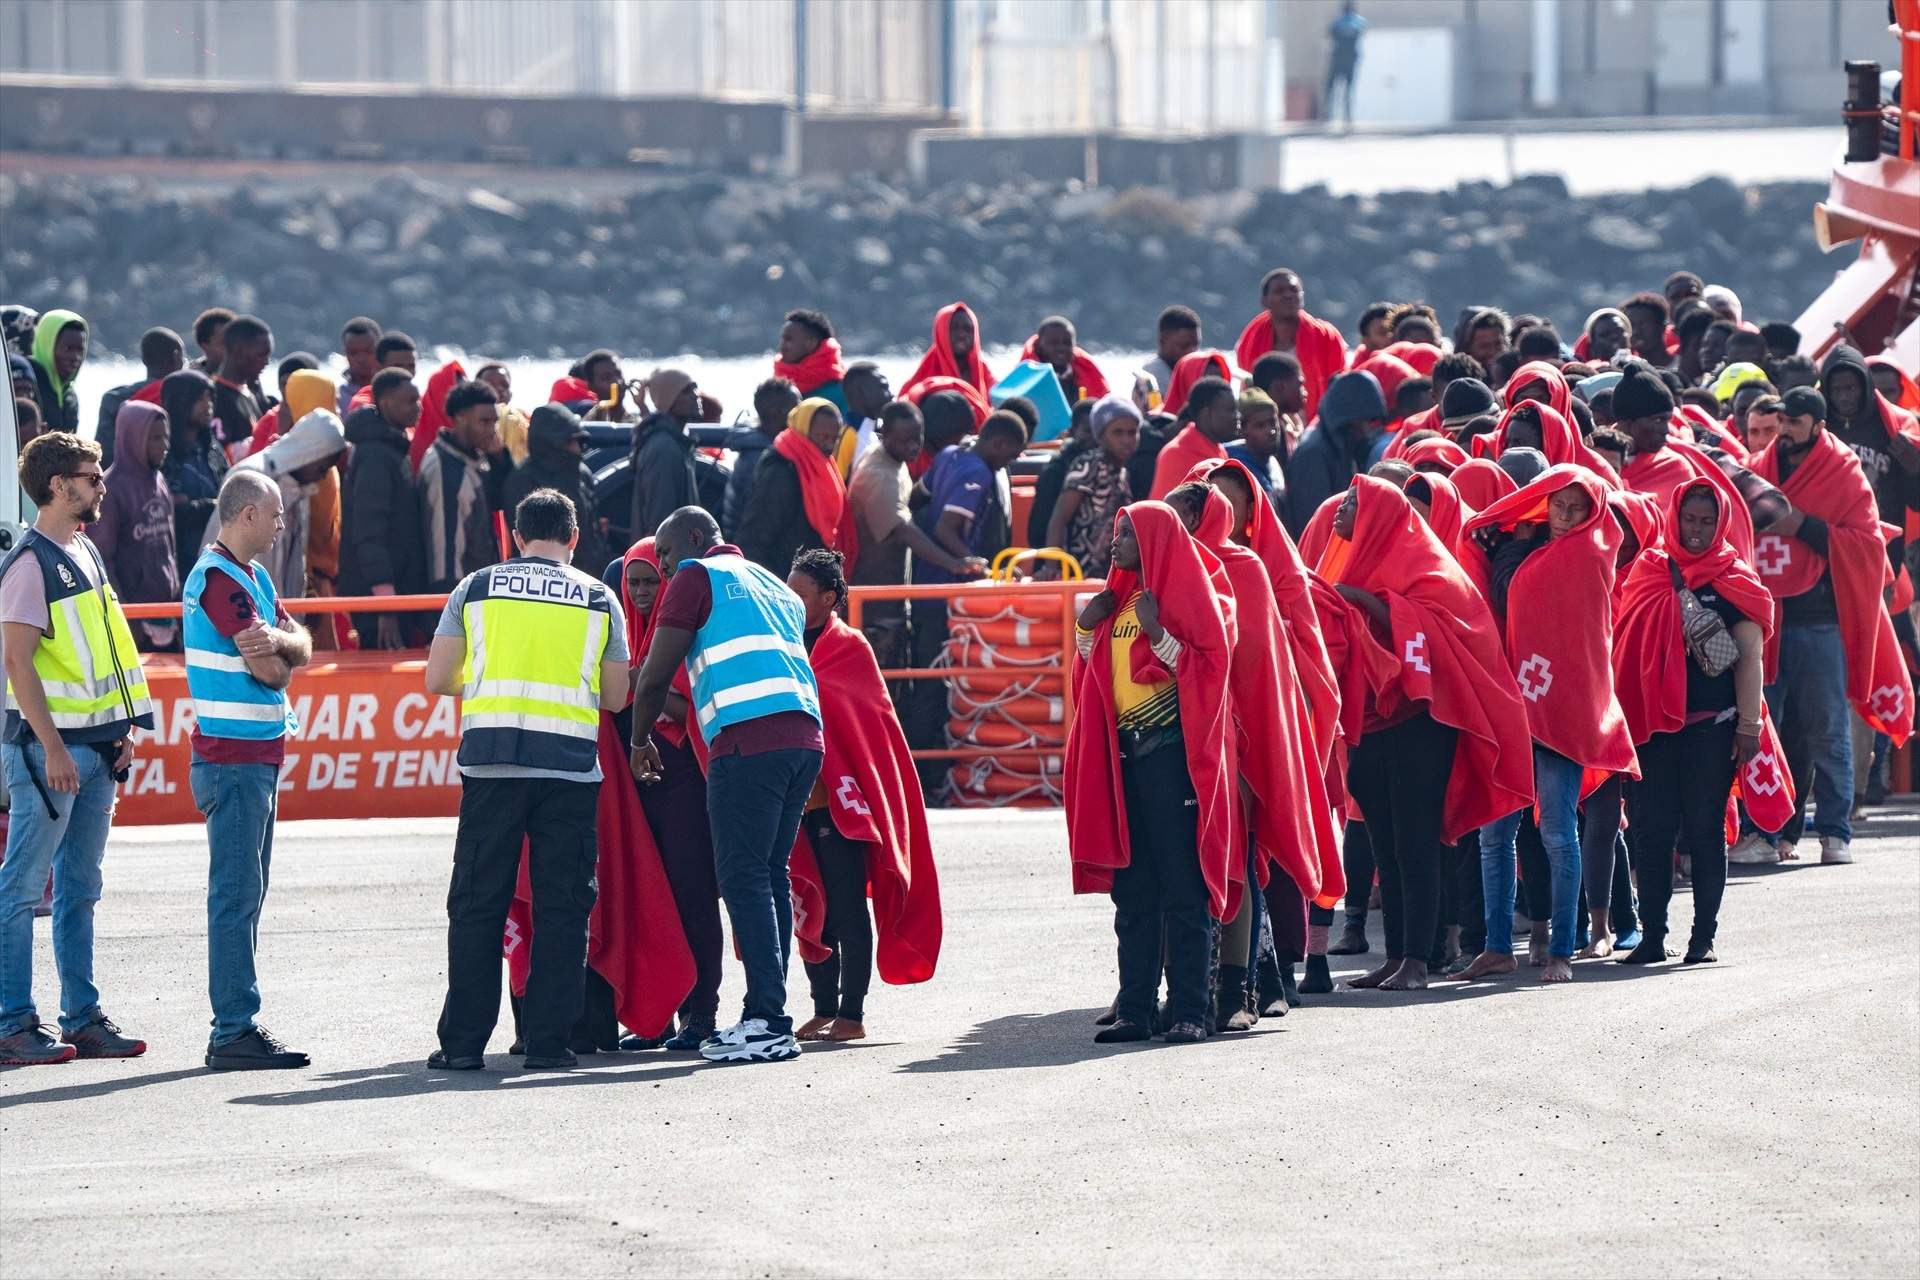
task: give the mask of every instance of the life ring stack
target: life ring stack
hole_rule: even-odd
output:
[[[948,775],[947,799],[955,807],[1057,807],[1063,802],[1062,775],[1066,728],[1065,678],[1058,670],[1065,637],[1060,601],[994,590],[1003,570],[997,564],[995,578],[961,589],[949,600],[949,638],[939,662],[951,668],[994,668],[993,673],[949,676],[947,740],[951,749],[995,752],[955,761]],[[1021,552],[1019,558],[1045,556],[1063,560],[1063,578],[1071,582],[1082,577],[1078,562],[1058,552]],[[1050,751],[1043,755],[1010,753]]]

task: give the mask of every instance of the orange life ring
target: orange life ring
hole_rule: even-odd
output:
[[[971,719],[984,713],[993,718],[1034,725],[1059,725],[1064,719],[1064,703],[1061,699],[1030,695],[980,701],[967,698],[957,690],[949,690],[949,713],[957,719]]]
[[[1055,698],[1064,696],[1064,680],[1060,675],[1010,670],[1005,674],[974,674],[950,677],[951,686],[971,699],[992,699],[1011,694],[1017,698],[1032,695]]]
[[[1002,748],[1041,746],[1059,747],[1065,744],[1065,727],[1057,724],[1025,724],[990,718],[983,718],[977,721],[950,719],[947,729],[949,739],[956,746],[972,746]]]
[[[1050,623],[1007,618],[1006,619],[964,620],[951,624],[950,633],[969,632],[981,643],[998,651],[1021,655],[1031,654],[1043,657],[1056,657],[1061,651],[1061,629],[1057,619]]]
[[[1035,597],[996,591],[991,583],[959,587],[948,599],[949,620],[953,622],[968,621],[978,622],[997,619],[1023,621],[1032,624],[1061,624],[1061,603],[1054,597]]]

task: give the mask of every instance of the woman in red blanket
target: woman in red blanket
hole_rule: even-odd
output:
[[[1306,703],[1272,582],[1258,555],[1233,536],[1237,518],[1223,488],[1197,480],[1178,485],[1167,499],[1200,544],[1220,559],[1234,602],[1235,634],[1229,677],[1247,829],[1249,885],[1263,885],[1283,982],[1277,1013],[1297,1002],[1292,969],[1304,957],[1307,903],[1325,894],[1335,898],[1344,890],[1336,837]],[[1223,940],[1216,1012],[1221,1029],[1242,1030],[1256,1022],[1260,1001],[1249,1002],[1248,976],[1258,955],[1257,896],[1249,892]],[[1330,865],[1333,883],[1323,883]],[[1274,864],[1285,874],[1269,875]]]
[[[940,893],[922,795],[912,758],[869,642],[836,615],[848,592],[840,555],[817,548],[797,556],[788,583],[805,606],[805,639],[820,691],[825,758],[792,855],[796,941],[808,974],[815,1016],[796,1030],[796,1039],[839,1042],[865,1039],[864,1003],[877,957],[880,978],[894,985],[924,982],[934,975],[942,937]]]
[[[1632,740],[1615,694],[1611,662],[1612,602],[1621,526],[1607,508],[1607,485],[1583,467],[1558,465],[1468,522],[1459,545],[1462,564],[1484,592],[1505,640],[1506,653],[1525,702],[1531,731],[1538,826],[1546,865],[1528,869],[1530,885],[1545,877],[1551,886],[1551,932],[1542,981],[1571,981],[1581,880],[1578,808],[1585,795],[1609,774],[1638,774]],[[1487,941],[1481,954],[1459,976],[1463,981],[1516,971],[1512,948],[1515,844],[1522,814],[1516,810],[1481,828],[1480,857]]]
[[[670,896],[691,954],[693,979],[678,1007],[679,1029],[664,1045],[672,1051],[694,1052],[715,1027],[722,970],[722,931],[711,833],[706,800],[705,751],[691,711],[691,683],[683,666],[674,676],[664,712],[653,731],[662,758],[661,781],[640,789],[640,803],[664,868]],[[620,583],[632,662],[638,668],[650,647],[656,624],[656,606],[664,582],[653,537],[636,542],[622,558]],[[634,741],[630,722],[617,725],[623,743]],[[630,720],[630,709],[619,718]]]
[[[1727,798],[1738,770],[1751,799],[1778,794],[1788,785],[1780,773],[1777,748],[1767,739],[1762,691],[1764,646],[1775,625],[1776,604],[1753,567],[1737,554],[1728,534],[1729,499],[1714,485],[1698,480],[1673,493],[1665,542],[1645,549],[1629,570],[1620,594],[1613,662],[1622,709],[1641,761],[1641,780],[1626,789],[1631,857],[1640,896],[1642,939],[1620,962],[1646,965],[1667,958],[1666,937],[1675,847],[1692,860],[1694,922],[1687,962],[1710,962],[1726,876],[1725,817]],[[1711,676],[1691,657],[1683,634],[1679,594],[1682,584],[1730,630],[1738,650],[1735,665]]]
[[[932,344],[901,389],[901,395],[907,396],[926,379],[937,377],[954,378],[974,389],[984,403],[996,380],[980,354],[981,345],[978,318],[964,302],[955,302],[944,307],[936,314],[932,334]]]
[[[1409,500],[1443,545],[1452,551],[1461,534],[1465,521],[1474,514],[1462,501],[1458,490],[1445,475],[1417,471],[1403,489]]]
[[[1263,310],[1247,322],[1235,344],[1235,361],[1241,369],[1251,370],[1259,357],[1273,350],[1294,354],[1301,364],[1304,397],[1303,419],[1312,422],[1321,396],[1333,378],[1347,369],[1348,353],[1338,328],[1304,311],[1304,289],[1297,274],[1286,268],[1275,268],[1264,275],[1259,293]]]
[[[1540,450],[1550,466],[1572,463],[1583,466],[1610,485],[1619,481],[1612,466],[1587,444],[1570,418],[1546,401],[1526,398],[1514,402],[1501,418],[1498,427],[1491,437],[1475,437],[1489,441],[1486,456],[1497,459],[1511,449],[1524,447]]]
[[[1186,1044],[1205,1039],[1212,919],[1231,919],[1244,883],[1237,841],[1235,733],[1228,702],[1229,624],[1201,551],[1167,504],[1149,501],[1129,505],[1116,519],[1112,564],[1106,587],[1087,604],[1076,631],[1075,716],[1069,731],[1064,780],[1074,891],[1109,893],[1114,901],[1120,988],[1115,1021],[1095,1036],[1101,1044],[1150,1038],[1163,957],[1168,989],[1166,1040]]]
[[[1045,362],[1054,369],[1069,405],[1082,399],[1097,400],[1109,394],[1108,383],[1090,355],[1077,346],[1077,335],[1071,322],[1064,317],[1055,315],[1044,319],[1022,349],[1021,360]]]
[[[1347,784],[1365,819],[1380,877],[1387,963],[1350,985],[1417,990],[1428,986],[1427,960],[1438,926],[1441,846],[1531,802],[1533,795],[1527,711],[1499,645],[1486,601],[1395,485],[1370,476],[1356,477],[1336,515],[1319,571],[1368,622],[1350,640],[1385,652],[1366,694],[1368,703],[1362,735],[1350,758]]]
[[[1343,688],[1350,683],[1358,687],[1356,671],[1348,671],[1345,631],[1350,611],[1328,583],[1310,570],[1270,504],[1254,500],[1255,482],[1249,470],[1237,460],[1216,460],[1195,465],[1188,478],[1210,482],[1225,495],[1233,510],[1232,541],[1252,549],[1268,572],[1290,644],[1295,670],[1307,701],[1316,763],[1330,806],[1345,805],[1346,741],[1358,739],[1360,699],[1356,693],[1350,716],[1344,705]],[[1269,897],[1274,936],[1274,965],[1270,973],[1264,962],[1260,971],[1262,1012],[1274,1012],[1274,996],[1296,1007],[1301,993],[1325,993],[1333,990],[1328,963],[1328,930],[1345,876],[1338,830],[1328,827],[1318,847],[1322,880],[1321,895],[1307,903],[1303,934],[1291,912],[1272,906],[1275,882],[1283,899],[1290,881],[1269,882]],[[1305,959],[1305,976],[1296,984],[1292,964]]]

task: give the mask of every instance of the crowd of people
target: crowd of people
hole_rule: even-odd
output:
[[[284,735],[285,682],[315,648],[431,646],[428,688],[463,695],[462,800],[439,1067],[477,1067],[497,1004],[503,926],[529,1066],[564,1067],[577,1052],[664,1045],[728,1061],[790,1058],[800,1040],[861,1038],[870,976],[913,983],[933,974],[939,901],[923,809],[936,771],[908,749],[941,746],[947,704],[937,681],[884,684],[883,668],[933,665],[949,636],[944,601],[874,602],[855,631],[839,619],[852,587],[967,582],[1010,545],[1056,549],[1104,584],[1081,612],[1064,778],[1074,888],[1114,900],[1119,990],[1098,1039],[1196,1041],[1332,989],[1328,955],[1364,953],[1374,901],[1385,919],[1385,961],[1350,985],[1400,990],[1515,973],[1515,905],[1532,927],[1525,959],[1549,983],[1571,980],[1576,959],[1665,960],[1673,884],[1694,885],[1687,962],[1712,963],[1733,824],[1737,862],[1798,859],[1809,807],[1822,862],[1848,862],[1855,806],[1885,796],[1889,750],[1912,730],[1909,534],[1920,505],[1920,388],[1892,362],[1837,345],[1816,368],[1791,325],[1748,321],[1735,294],[1686,272],[1588,317],[1570,343],[1547,319],[1470,306],[1448,327],[1427,303],[1375,303],[1348,336],[1308,311],[1305,283],[1281,267],[1230,350],[1207,347],[1193,309],[1166,307],[1144,367],[1111,382],[1063,315],[1043,318],[1003,378],[987,367],[979,317],[962,301],[938,312],[927,352],[897,394],[873,361],[847,362],[827,315],[790,311],[748,418],[705,454],[688,430],[724,410],[690,375],[668,366],[629,382],[613,350],[591,351],[528,414],[514,408],[507,364],[446,362],[421,383],[415,342],[362,316],[342,328],[343,380],[305,352],[277,362],[266,322],[213,307],[194,321],[195,362],[167,328],[141,338],[145,378],[108,393],[88,443],[73,390],[90,332],[74,311],[3,308],[27,496],[52,516],[51,550],[15,554],[0,584],[10,680],[34,672],[61,584],[104,579],[118,602],[187,600],[184,622],[140,621],[128,641],[261,684],[207,705],[259,704],[224,756],[204,718],[195,739],[196,800],[203,763],[265,765]],[[33,1014],[20,933],[54,859],[14,856],[0,876],[0,1034],[27,1061],[60,1056]],[[202,812],[239,814],[224,945],[241,951],[265,890],[272,790],[241,804],[209,783]],[[215,984],[210,1066],[304,1064],[255,1025],[250,960]],[[300,629],[277,604],[288,596],[448,595],[440,618],[377,610]],[[719,899],[749,978],[744,1018],[718,1029]],[[602,427],[624,448],[631,501],[603,511],[585,454]],[[61,728],[9,700],[8,781],[53,800],[19,745]],[[126,1047],[95,1005],[62,1011],[66,1048]],[[816,1014],[796,1031],[784,1011],[784,972],[796,931]],[[568,608],[558,671],[515,608]],[[1009,470],[1025,455],[1039,466],[1026,528],[1016,533]],[[92,905],[54,874],[55,929],[75,936]],[[485,680],[468,668],[482,656],[517,672]]]

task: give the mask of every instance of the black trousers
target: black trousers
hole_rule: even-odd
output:
[[[1208,893],[1198,860],[1198,804],[1181,743],[1177,739],[1141,757],[1122,759],[1122,776],[1129,832],[1129,865],[1116,872],[1112,889],[1119,957],[1118,1016],[1144,1026],[1152,1026],[1162,966],[1163,933],[1169,1023],[1191,1022],[1206,1026],[1210,960],[1213,942]]]
[[[803,820],[821,874],[826,900],[826,922],[821,941],[832,951],[825,961],[805,964],[816,1017],[839,1017],[855,1022],[864,1022],[864,1000],[870,988],[873,963],[874,935],[867,904],[867,875],[865,847],[842,836],[833,825],[830,812],[824,808],[808,811]]]
[[[945,730],[948,714],[946,681],[933,678],[908,682],[911,686],[905,699],[909,712],[903,718],[903,729],[911,748],[918,750],[944,749],[947,745]],[[948,609],[944,601],[927,599],[912,601],[911,632],[911,666],[930,667],[940,655],[949,635]],[[923,760],[916,764],[929,805],[945,794],[945,781],[952,762],[944,760]]]
[[[1626,788],[1633,873],[1639,886],[1641,927],[1648,939],[1665,938],[1672,890],[1673,854],[1676,846],[1691,858],[1694,916],[1692,942],[1704,947],[1713,943],[1727,876],[1724,813],[1736,766],[1731,756],[1736,724],[1731,720],[1701,723],[1670,733],[1653,735],[1639,751],[1643,779]]]
[[[595,899],[596,813],[599,784],[513,778],[464,778],[448,901],[448,989],[439,1024],[440,1045],[451,1057],[483,1054],[499,1015],[501,978],[501,941],[517,878],[523,839],[528,847],[534,936],[521,1023],[528,1054],[551,1057],[565,1049],[582,1008],[588,917]]]
[[[1365,734],[1349,758],[1348,786],[1367,817],[1367,828],[1380,879],[1388,960],[1430,956],[1438,924],[1442,850],[1442,813],[1457,743],[1457,731],[1423,712],[1408,721]]]
[[[1366,823],[1349,819],[1343,828],[1342,859],[1347,886],[1343,912],[1350,918],[1364,922],[1367,915],[1376,869],[1373,851]],[[1349,768],[1353,765],[1350,757]]]
[[[1446,899],[1451,914],[1445,918],[1445,923],[1459,926],[1461,931],[1460,943],[1462,951],[1470,957],[1484,949],[1485,937],[1484,895],[1477,832],[1470,832],[1466,837],[1443,850],[1443,858],[1447,860]]]

